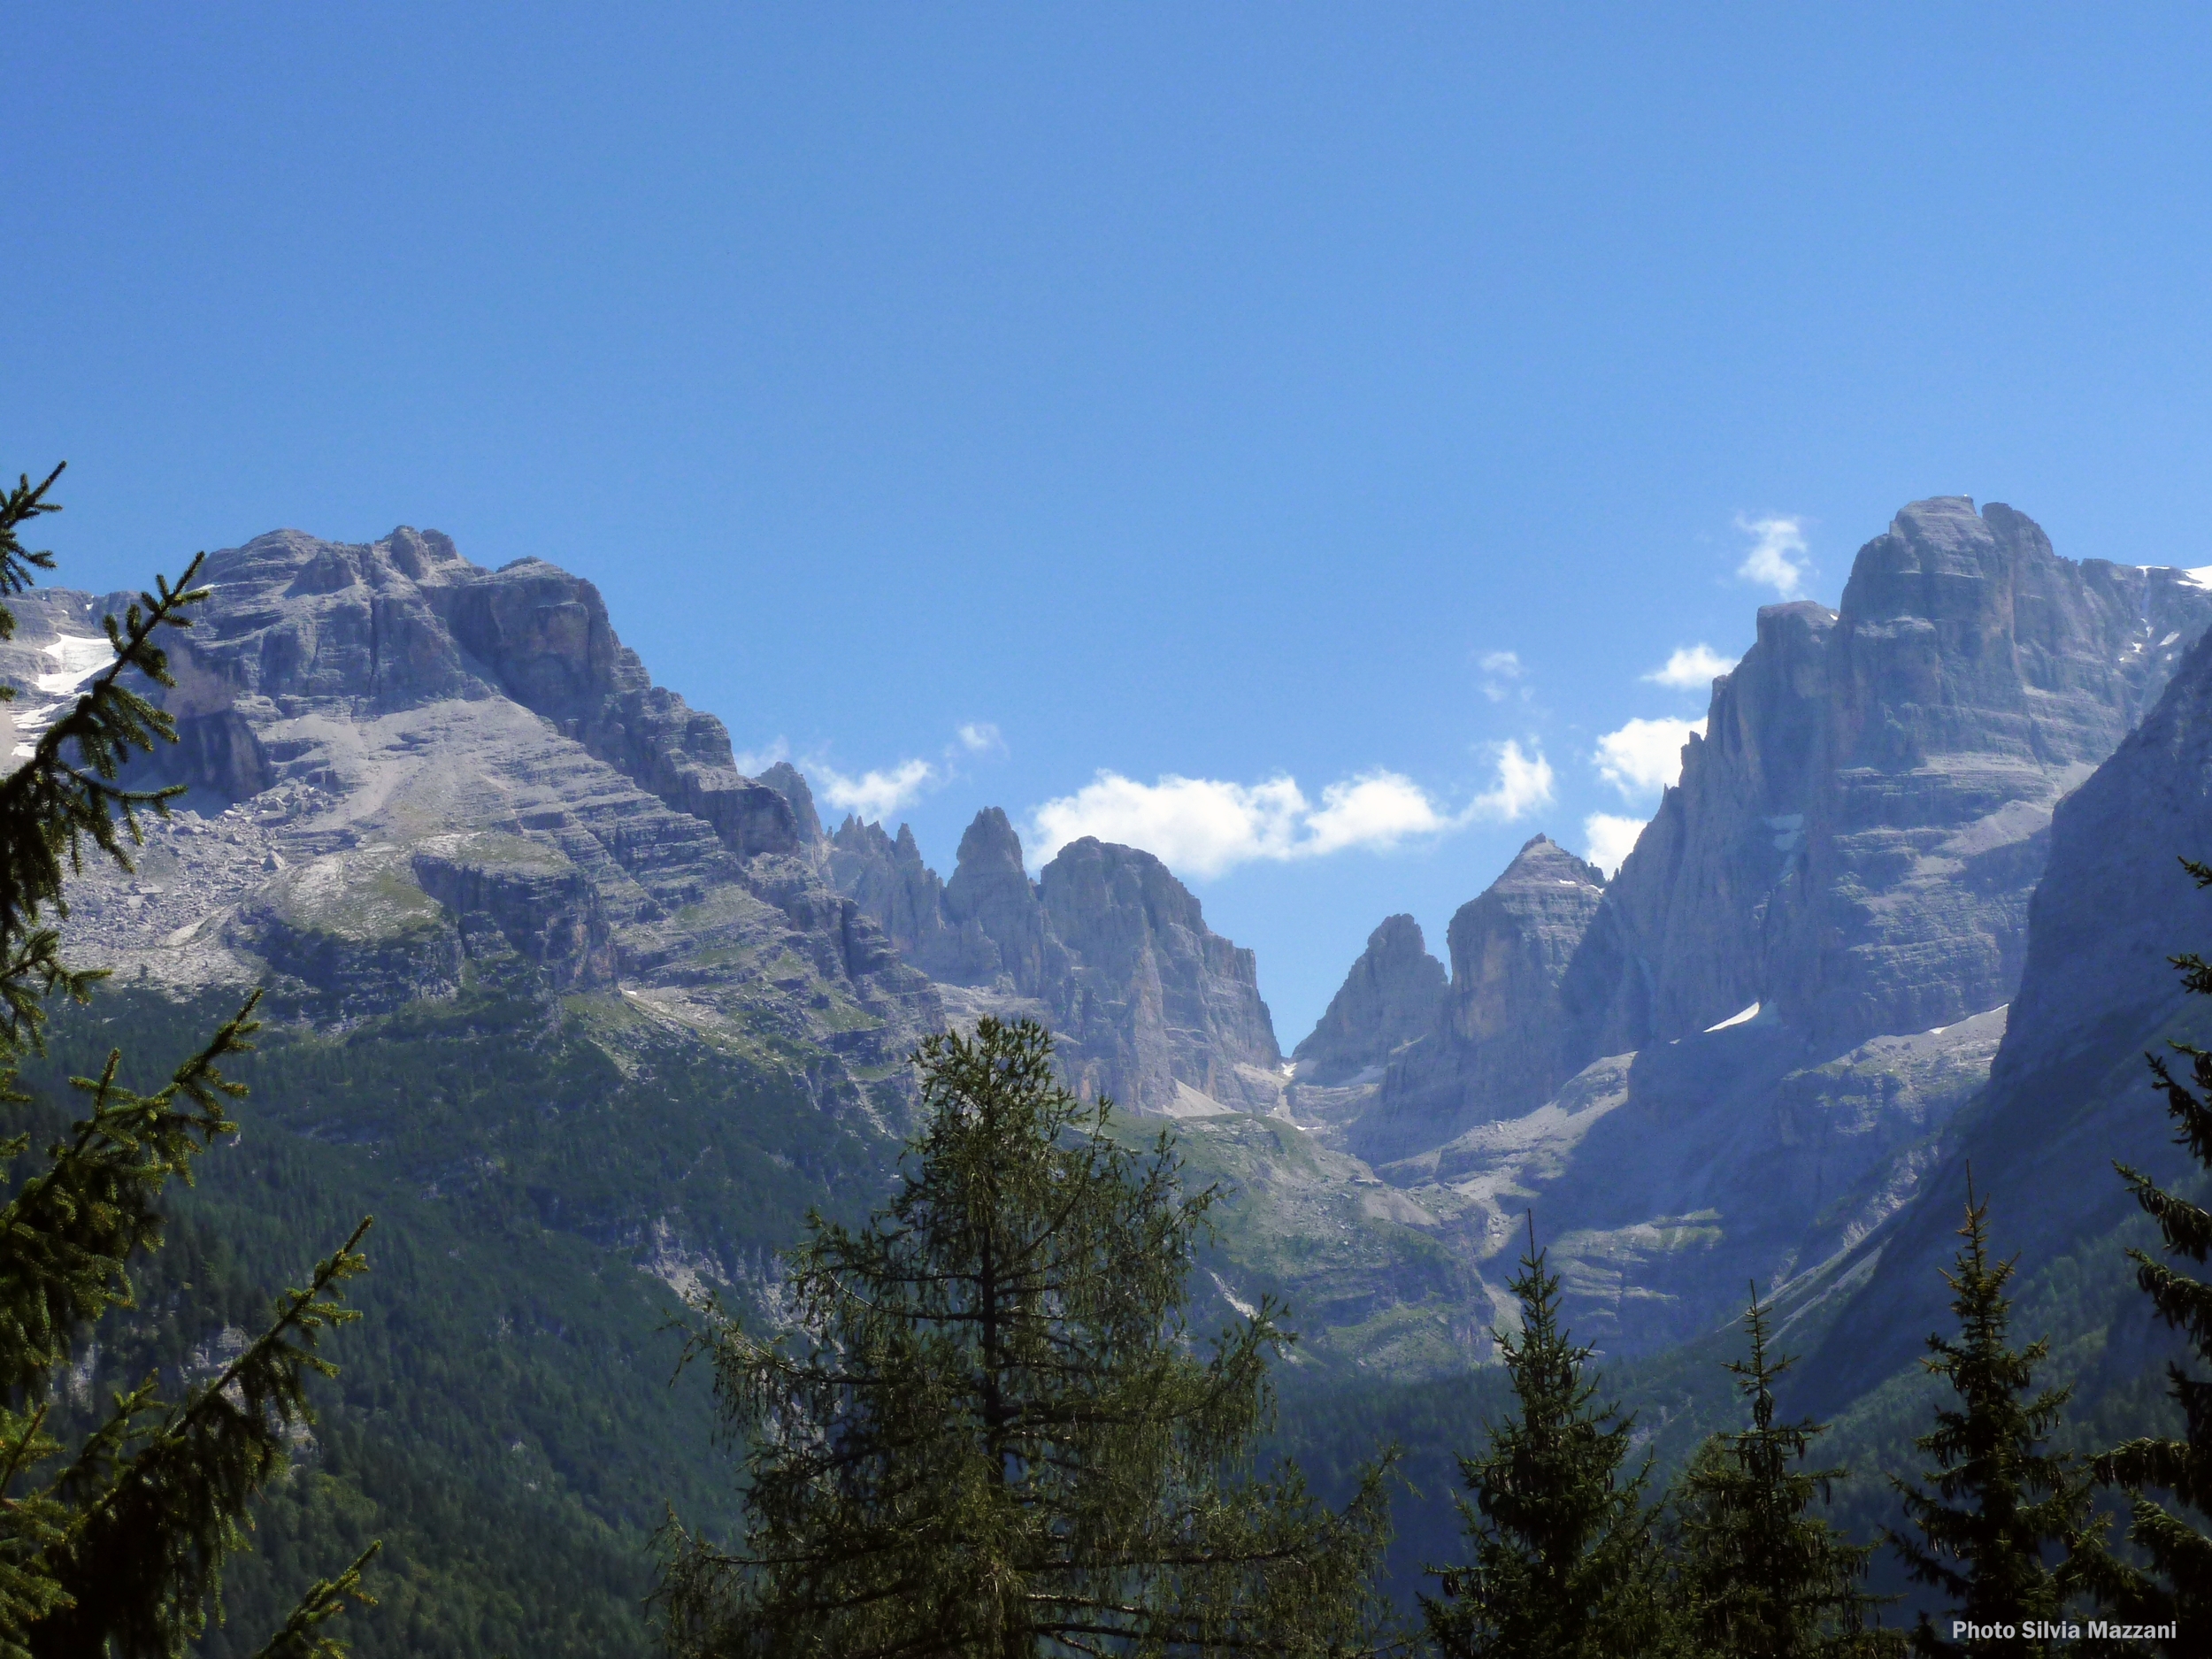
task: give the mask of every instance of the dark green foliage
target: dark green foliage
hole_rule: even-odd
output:
[[[1866,1628],[1874,1601],[1862,1587],[1873,1547],[1849,1544],[1824,1518],[1809,1512],[1816,1496],[1824,1503],[1844,1470],[1802,1466],[1825,1425],[1808,1419],[1778,1425],[1773,1385],[1793,1362],[1769,1355],[1769,1315],[1754,1289],[1746,1320],[1750,1356],[1727,1363],[1753,1413],[1750,1429],[1714,1436],[1704,1444],[1676,1488],[1683,1550],[1680,1586],[1694,1633],[1703,1651],[1732,1659],[1793,1659],[1810,1655],[1831,1659],[1902,1652],[1897,1635]]]
[[[1266,1365],[1287,1340],[1271,1305],[1222,1334],[1209,1362],[1191,1354],[1184,1324],[1187,1273],[1214,1193],[1185,1194],[1168,1137],[1140,1154],[1115,1142],[1105,1102],[1087,1108],[1054,1081],[1043,1029],[985,1019],[974,1039],[934,1037],[920,1050],[926,1119],[891,1205],[856,1229],[815,1221],[810,1240],[786,1256],[788,1333],[762,1342],[711,1310],[694,1346],[710,1358],[734,1431],[755,1438],[746,1463],[746,1525],[733,1550],[674,1530],[659,1601],[671,1648],[681,1655],[1036,1655],[1094,1653],[1335,1655],[1371,1647],[1378,1623],[1367,1581],[1387,1532],[1380,1464],[1368,1465],[1343,1512],[1320,1508],[1291,1465],[1256,1478],[1251,1451],[1271,1413]]]
[[[1914,1441],[1938,1466],[1925,1474],[1932,1494],[1900,1479],[1892,1482],[1919,1537],[1886,1533],[1914,1580],[1935,1589],[1953,1605],[1956,1617],[1978,1627],[2048,1623],[2060,1617],[2070,1595],[2085,1587],[2098,1553],[2086,1474],[2073,1456],[2047,1448],[2072,1393],[2069,1386],[2032,1394],[2034,1371],[2049,1355],[2047,1340],[2017,1350],[2008,1345],[2012,1308],[2005,1289],[2016,1263],[1989,1259],[1986,1201],[1974,1202],[1970,1183],[1955,1271],[1946,1274],[1961,1327],[1958,1341],[1932,1333],[1924,1369],[1947,1382],[1959,1404],[1936,1408],[1937,1428]],[[1947,1640],[1924,1612],[1912,1636],[1915,1650],[1924,1654],[2046,1653],[2054,1644],[2031,1639]]]
[[[1444,1655],[1497,1659],[1604,1659],[1622,1654],[1658,1655],[1678,1650],[1653,1511],[1644,1502],[1651,1465],[1624,1474],[1634,1424],[1611,1408],[1596,1408],[1597,1381],[1585,1373],[1591,1349],[1573,1343],[1559,1325],[1560,1282],[1534,1245],[1532,1224],[1529,1250],[1510,1287],[1521,1303],[1520,1330],[1494,1333],[1513,1386],[1518,1415],[1492,1427],[1484,1455],[1460,1459],[1461,1476],[1474,1502],[1458,1505],[1473,1557],[1466,1567],[1429,1570],[1440,1579],[1441,1596],[1421,1599],[1432,1636]]]
[[[2129,1489],[2132,1504],[2128,1538],[2145,1553],[2154,1578],[2137,1573],[2116,1574],[2101,1588],[2102,1599],[2145,1623],[2177,1621],[2189,1631],[2212,1628],[2212,1535],[2145,1494],[2142,1488],[2160,1488],[2200,1517],[2212,1513],[2212,1382],[2169,1363],[2169,1394],[2180,1409],[2184,1425],[2181,1437],[2136,1437],[2097,1459],[2098,1479]],[[2115,1165],[2144,1210],[2158,1225],[2166,1261],[2131,1248],[2138,1281],[2165,1325],[2181,1334],[2200,1362],[2212,1362],[2212,1286],[2172,1265],[2175,1257],[2202,1265],[2212,1250],[2212,1211],[2124,1165]],[[2189,1082],[2176,1079],[2165,1056],[2148,1056],[2154,1081],[2176,1126],[2175,1140],[2202,1168],[2212,1164],[2212,1052],[2193,1044],[2170,1045],[2191,1062]],[[2194,954],[2172,958],[2190,994],[2212,995],[2212,967]],[[2183,861],[2200,887],[2212,886],[2212,865]]]
[[[173,1376],[227,1326],[250,1325],[261,1305],[253,1286],[365,1209],[377,1212],[375,1274],[357,1283],[364,1319],[341,1335],[342,1376],[318,1389],[320,1418],[290,1475],[256,1506],[252,1550],[226,1571],[226,1624],[202,1644],[210,1659],[246,1659],[285,1617],[299,1589],[381,1538],[371,1578],[378,1605],[348,1613],[345,1637],[359,1659],[592,1659],[649,1652],[650,1535],[668,1495],[718,1526],[725,1519],[710,1389],[703,1374],[671,1384],[682,1339],[665,1326],[681,1303],[639,1263],[653,1253],[651,1217],[730,1217],[721,1248],[735,1262],[800,1229],[807,1198],[838,1180],[860,1206],[885,1179],[863,1144],[831,1130],[792,1079],[703,1056],[676,1041],[633,1048],[634,1077],[618,1073],[579,1024],[538,1004],[467,995],[333,1035],[273,1026],[239,1068],[254,1092],[237,1111],[244,1142],[204,1163],[198,1185],[173,1204],[169,1241],[139,1276],[139,1306],[104,1329],[99,1377]],[[113,988],[57,1023],[50,1058],[34,1068],[35,1092],[117,1041],[152,1048],[194,1027],[201,1012],[145,992]],[[820,1170],[804,1179],[775,1160]]]
[[[339,1301],[340,1286],[366,1264],[357,1250],[365,1223],[279,1304],[260,1333],[167,1400],[156,1373],[117,1391],[111,1409],[64,1440],[56,1382],[110,1312],[134,1307],[133,1262],[162,1242],[161,1200],[173,1178],[189,1184],[196,1156],[235,1129],[226,1103],[244,1091],[222,1071],[256,1030],[252,1000],[152,1094],[142,1095],[119,1082],[120,1051],[110,1051],[96,1077],[73,1079],[86,1113],[48,1143],[43,1164],[16,1178],[0,1216],[0,1652],[11,1655],[170,1655],[200,1635],[255,1496],[289,1471],[292,1438],[311,1420],[306,1384],[333,1369],[317,1352],[324,1333],[356,1317]],[[187,626],[197,558],[173,588],[165,580],[104,626],[116,658],[36,741],[32,757],[0,782],[0,1095],[22,1102],[15,1083],[24,1055],[37,1051],[50,997],[86,1000],[100,974],[64,964],[53,918],[65,913],[62,887],[87,847],[127,869],[141,810],[165,810],[163,794],[127,791],[114,781],[131,754],[174,737],[173,722],[131,682],[172,685],[158,631]],[[312,1586],[270,1649],[303,1659],[341,1651],[321,1628],[358,1588],[368,1552]],[[0,593],[17,594],[52,559],[21,546],[19,526],[55,507],[45,498],[60,469],[35,488],[26,478],[0,503]],[[0,1157],[12,1166],[31,1150],[30,1134],[0,1142]],[[12,634],[13,615],[0,606],[0,637]]]

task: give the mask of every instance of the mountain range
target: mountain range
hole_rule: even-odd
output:
[[[1007,813],[979,811],[941,879],[903,826],[821,822],[806,779],[787,764],[743,776],[722,722],[653,683],[590,583],[536,559],[485,571],[433,531],[346,545],[282,531],[210,557],[211,597],[176,657],[179,739],[131,780],[186,788],[127,874],[91,865],[71,893],[70,951],[118,971],[74,1043],[154,1033],[265,985],[273,1023],[248,1134],[454,1245],[409,1269],[424,1298],[488,1285],[519,1379],[557,1372],[584,1340],[635,1352],[600,1388],[631,1387],[679,1296],[714,1293],[761,1317],[805,1209],[858,1214],[879,1197],[917,1105],[905,1057],[924,1033],[994,1014],[1048,1023],[1071,1087],[1172,1125],[1194,1169],[1225,1189],[1204,1291],[1226,1309],[1279,1294],[1305,1334],[1294,1363],[1315,1387],[1447,1379],[1483,1367],[1527,1216],[1566,1275],[1568,1323],[1611,1360],[1653,1360],[1724,1326],[1753,1284],[1782,1304],[1818,1409],[1844,1411],[1905,1373],[1932,1323],[1966,1173],[2005,1198],[2014,1242],[2048,1259],[2100,1248],[2130,1210],[2108,1161],[2177,1169],[2139,1071],[2144,1048],[2195,1028],[2165,960],[2212,932],[2212,906],[2172,861],[2212,847],[2212,572],[2065,559],[2023,513],[1951,496],[1912,503],[1859,552],[1839,607],[1768,606],[1637,846],[1613,879],[1540,834],[1451,919],[1440,962],[1409,916],[1383,918],[1316,1027],[1284,1056],[1251,954],[1209,929],[1197,898],[1152,854],[1086,838],[1060,848],[1033,878]],[[641,1546],[659,1491],[711,1491],[671,1469],[710,1455],[703,1402],[680,1391],[640,1407],[655,1456],[611,1483],[603,1445],[549,1418],[514,1442],[535,1479],[490,1483],[517,1514]],[[0,655],[20,745],[106,660],[96,619],[128,597],[34,589]],[[359,1502],[392,1503],[370,1446],[399,1407],[342,1394],[326,1466]],[[545,1312],[545,1286],[589,1279],[596,1338]],[[507,1428],[474,1420],[453,1443],[501,1470]]]

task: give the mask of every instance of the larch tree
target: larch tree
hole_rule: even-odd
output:
[[[744,1450],[742,1534],[727,1548],[670,1525],[657,1605],[667,1647],[686,1659],[776,1655],[851,1659],[959,1655],[991,1659],[1093,1654],[1341,1655],[1373,1651],[1387,1622],[1371,1582],[1387,1535],[1384,1458],[1368,1468],[1346,1509],[1332,1512],[1309,1494],[1294,1465],[1258,1468],[1255,1446],[1272,1415],[1266,1368],[1289,1340],[1271,1302],[1228,1327],[1202,1358],[1187,1330],[1188,1279],[1215,1192],[1188,1192],[1170,1137],[1134,1151],[1113,1135],[1108,1102],[1085,1105],[1055,1080],[1045,1030],[985,1018],[973,1036],[935,1035],[918,1050],[925,1118],[889,1205],[854,1230],[811,1218],[811,1236],[786,1256],[786,1329],[764,1340],[708,1304],[695,1337]]]
[[[1915,1581],[1939,1591],[1970,1632],[1959,1641],[1946,1639],[1924,1612],[1911,1634],[1914,1651],[1924,1655],[2033,1655],[2053,1651],[2054,1640],[2028,1638],[2024,1627],[2059,1620],[2070,1597],[2087,1587],[2101,1551],[2087,1472],[2070,1455],[2047,1448],[2072,1393],[2070,1386],[2034,1392],[2034,1371],[2048,1356],[2047,1341],[2010,1347],[2012,1260],[1993,1261],[1988,1249],[1987,1202],[1974,1199],[1970,1174],[1961,1250],[1945,1279],[1955,1294],[1950,1306],[1961,1323],[1957,1340],[1932,1333],[1924,1368],[1950,1385],[1958,1403],[1936,1409],[1936,1427],[1914,1443],[1936,1461],[1924,1477],[1929,1489],[1892,1478],[1916,1537],[1887,1531],[1885,1536]],[[2018,1631],[2013,1639],[1985,1633],[2007,1628]]]
[[[1701,1650],[1720,1659],[1863,1659],[1903,1652],[1901,1634],[1868,1626],[1878,1601],[1862,1587],[1875,1546],[1851,1544],[1811,1508],[1816,1498],[1824,1502],[1844,1469],[1806,1467],[1811,1447],[1827,1426],[1809,1419],[1778,1423],[1774,1385],[1793,1361],[1770,1354],[1769,1311],[1759,1301],[1755,1286],[1745,1319],[1749,1356],[1727,1363],[1752,1411],[1749,1429],[1710,1437],[1678,1482],[1676,1498],[1683,1548],[1680,1583],[1687,1617]]]
[[[1682,1649],[1651,1507],[1645,1502],[1650,1462],[1629,1471],[1633,1421],[1596,1403],[1599,1384],[1586,1372],[1592,1349],[1572,1342],[1560,1323],[1560,1281],[1535,1245],[1532,1218],[1529,1249],[1510,1287],[1521,1304],[1519,1330],[1492,1333],[1511,1379],[1517,1415],[1491,1427],[1485,1453],[1458,1460],[1469,1498],[1456,1497],[1472,1558],[1463,1566],[1428,1569],[1440,1581],[1440,1595],[1421,1598],[1432,1640],[1447,1659],[1608,1659],[1625,1654],[1654,1658]]]
[[[168,1395],[153,1375],[117,1394],[105,1416],[67,1443],[55,1432],[57,1382],[92,1340],[102,1317],[133,1308],[130,1262],[162,1240],[161,1194],[172,1179],[189,1183],[196,1156],[235,1130],[225,1102],[244,1092],[222,1068],[252,1045],[252,999],[150,1094],[125,1087],[116,1053],[96,1078],[76,1079],[84,1116],[37,1157],[26,1133],[0,1143],[11,1176],[0,1210],[0,1655],[7,1659],[146,1659],[179,1654],[204,1632],[227,1560],[242,1547],[254,1496],[288,1468],[295,1430],[311,1420],[309,1380],[333,1369],[316,1351],[321,1337],[354,1316],[342,1303],[342,1281],[363,1270],[360,1229],[277,1303],[268,1324],[226,1367]],[[202,598],[196,557],[174,586],[164,580],[104,626],[114,657],[36,739],[30,756],[0,780],[0,1091],[20,1102],[13,1083],[21,1057],[37,1048],[49,1002],[87,999],[102,974],[66,964],[57,922],[66,915],[63,887],[88,854],[129,869],[142,811],[164,812],[169,791],[135,792],[118,781],[128,759],[176,736],[173,720],[138,685],[172,685],[161,639]],[[265,1659],[304,1659],[342,1653],[326,1624],[360,1589],[365,1556],[313,1586],[260,1651]],[[0,501],[0,596],[20,595],[52,556],[24,548],[21,526],[48,511],[58,467],[39,485],[25,478]],[[0,603],[0,639],[13,635],[14,612]]]

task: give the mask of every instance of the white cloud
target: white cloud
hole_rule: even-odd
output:
[[[918,796],[937,778],[936,769],[925,760],[909,758],[887,771],[872,770],[856,778],[847,777],[818,760],[806,768],[823,798],[838,809],[854,813],[864,819],[881,819],[888,817]]]
[[[1621,727],[1601,736],[1594,759],[1603,780],[1617,787],[1624,797],[1632,799],[1671,787],[1679,777],[1681,749],[1692,733],[1702,733],[1704,721],[1633,718]]]
[[[1646,826],[1646,820],[1600,812],[1585,818],[1584,832],[1587,849],[1585,857],[1606,873],[1609,879],[1617,874]]]
[[[1305,819],[1309,838],[1302,849],[1320,855],[1349,847],[1388,847],[1409,836],[1440,833],[1456,826],[1415,783],[1401,775],[1379,770],[1345,782],[1333,783],[1324,788],[1322,807]]]
[[[993,722],[973,722],[960,725],[956,734],[962,748],[970,754],[994,753],[1005,753],[1006,747],[999,729]]]
[[[1799,596],[1809,564],[1801,520],[1793,517],[1772,517],[1750,520],[1739,515],[1736,527],[1755,540],[1737,573],[1741,580],[1773,588],[1786,601]]]
[[[789,746],[783,737],[778,736],[757,750],[739,751],[733,755],[733,764],[738,772],[747,777],[756,777],[769,767],[789,757]]]
[[[1532,757],[1524,754],[1517,741],[1508,741],[1497,748],[1497,781],[1492,789],[1476,797],[1464,817],[1479,817],[1510,822],[1553,799],[1554,772],[1540,749]]]
[[[1164,775],[1149,787],[1111,771],[1103,771],[1074,795],[1044,803],[1033,814],[1035,861],[1044,863],[1066,843],[1087,836],[1144,849],[1176,869],[1207,877],[1256,859],[1292,857],[1299,824],[1310,809],[1294,781],[1285,776],[1252,787],[1225,781]]]
[[[1108,770],[1072,795],[1046,802],[1032,814],[1033,855],[1041,864],[1069,842],[1087,836],[1148,850],[1177,871],[1202,879],[1258,860],[1284,862],[1356,849],[1384,850],[1411,838],[1450,833],[1480,818],[1510,820],[1552,799],[1553,772],[1540,752],[1532,757],[1511,741],[1500,746],[1496,784],[1455,813],[1408,778],[1379,768],[1323,787],[1317,808],[1293,779],[1284,775],[1254,785],[1167,774],[1150,786]]]
[[[1663,666],[1640,677],[1643,681],[1678,689],[1704,689],[1713,679],[1731,672],[1739,659],[1724,657],[1704,642],[1691,647],[1676,649]]]

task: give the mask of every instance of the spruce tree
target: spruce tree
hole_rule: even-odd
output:
[[[1746,1318],[1749,1357],[1727,1363],[1752,1410],[1749,1430],[1712,1436],[1701,1448],[1678,1484],[1677,1497],[1684,1551],[1680,1586],[1700,1648],[1721,1659],[1849,1659],[1902,1652],[1899,1635],[1866,1627],[1876,1601],[1861,1587],[1875,1546],[1851,1544],[1810,1509],[1816,1495],[1824,1503],[1844,1469],[1803,1467],[1824,1425],[1809,1419],[1778,1424],[1774,1384],[1793,1360],[1770,1355],[1768,1312],[1754,1287]]]
[[[1518,1416],[1491,1427],[1483,1455],[1460,1458],[1462,1478],[1474,1502],[1455,1496],[1472,1556],[1465,1567],[1427,1569],[1440,1583],[1440,1596],[1421,1598],[1432,1639],[1448,1659],[1601,1659],[1671,1653],[1679,1645],[1669,1608],[1654,1510],[1644,1502],[1651,1463],[1625,1473],[1634,1425],[1612,1407],[1596,1408],[1598,1383],[1585,1374],[1592,1349],[1573,1343],[1559,1325],[1560,1281],[1535,1245],[1532,1217],[1529,1250],[1509,1287],[1520,1302],[1520,1330],[1492,1332],[1512,1381]]]
[[[308,1379],[332,1368],[315,1350],[324,1333],[354,1317],[341,1302],[342,1281],[363,1269],[359,1230],[277,1305],[268,1325],[227,1367],[168,1397],[152,1375],[117,1395],[110,1410],[69,1445],[56,1432],[55,1382],[93,1339],[102,1317],[133,1306],[129,1263],[161,1241],[160,1195],[172,1178],[189,1183],[196,1156],[235,1129],[224,1103],[244,1092],[222,1068],[252,1046],[254,998],[158,1089],[142,1095],[120,1082],[121,1055],[111,1053],[99,1078],[76,1079],[85,1115],[26,1172],[13,1173],[0,1213],[0,1659],[84,1659],[176,1655],[204,1632],[225,1561],[241,1547],[253,1496],[288,1468],[293,1431],[311,1420]],[[0,780],[0,1096],[23,1101],[12,1085],[21,1056],[37,1048],[50,999],[87,1000],[103,973],[66,964],[56,921],[66,915],[63,884],[89,853],[128,869],[144,811],[165,812],[168,791],[134,792],[118,781],[128,758],[176,735],[171,718],[138,686],[171,684],[160,632],[187,626],[199,559],[174,586],[164,580],[104,626],[115,658],[38,737],[30,757]],[[359,1590],[365,1556],[312,1587],[261,1652],[270,1659],[303,1659],[342,1652],[323,1627]],[[59,467],[35,487],[26,477],[0,501],[0,596],[20,594],[52,556],[24,549],[20,527],[48,511]],[[29,1135],[0,1142],[0,1158],[11,1170],[31,1152]],[[0,603],[0,638],[12,637],[15,616]]]
[[[2116,1574],[2102,1599],[2147,1622],[2177,1622],[2185,1631],[2212,1630],[2212,1537],[2189,1518],[2145,1495],[2144,1487],[2162,1489],[2200,1517],[2212,1514],[2212,1382],[2169,1363],[2169,1392],[2184,1413],[2183,1439],[2146,1437],[2129,1441],[2098,1458],[2094,1468],[2101,1482],[2125,1486],[2131,1494],[2129,1538],[2145,1555],[2153,1576]],[[2165,1056],[2147,1056],[2154,1087],[2163,1096],[2177,1142],[2203,1168],[2212,1164],[2212,1051],[2177,1042],[2170,1046],[2190,1061],[2189,1082],[2176,1079]],[[2139,1284],[2167,1325],[2181,1333],[2201,1362],[2212,1363],[2212,1286],[2139,1250],[2131,1250]],[[2157,1185],[2135,1169],[2116,1163],[2115,1167],[2162,1231],[2164,1256],[2202,1264],[2212,1251],[2212,1211]],[[2193,953],[2171,958],[2190,994],[2212,995],[2212,966]],[[2212,865],[2184,859],[2184,865],[2200,887],[2212,887]]]
[[[1959,1405],[1936,1409],[1936,1429],[1914,1442],[1937,1463],[1924,1477],[1932,1492],[1892,1478],[1918,1537],[1885,1532],[1915,1581],[1933,1587],[1954,1603],[1953,1617],[1977,1630],[2010,1625],[2021,1630],[2016,1640],[1976,1636],[1950,1641],[1924,1611],[1913,1632],[1914,1651],[1926,1655],[2033,1655],[2055,1650],[2051,1640],[2028,1639],[2024,1626],[2059,1620],[2070,1595],[2085,1586],[2096,1545],[2087,1476],[2070,1455],[2049,1451],[2047,1445],[2071,1394],[2070,1386],[2032,1394],[2035,1370],[2048,1355],[2047,1341],[2009,1347],[2010,1302],[2006,1291],[2016,1261],[1993,1262],[1988,1250],[1987,1202],[1974,1199],[1970,1171],[1962,1248],[1947,1279],[1961,1328],[1956,1342],[1932,1333],[1924,1368],[1950,1384]]]
[[[1308,1494],[1294,1467],[1255,1470],[1255,1443],[1271,1417],[1266,1366],[1288,1340],[1271,1302],[1227,1329],[1202,1360],[1187,1332],[1187,1278],[1214,1192],[1187,1193],[1169,1136],[1136,1153],[1111,1134],[1110,1103],[1083,1104],[1054,1079],[1049,1037],[1038,1025],[983,1019],[973,1037],[933,1036],[918,1051],[926,1125],[906,1151],[893,1202],[855,1230],[810,1218],[810,1237],[786,1256],[787,1329],[764,1340],[708,1303],[691,1348],[710,1359],[732,1429],[744,1439],[744,1533],[728,1548],[670,1526],[657,1601],[666,1645],[678,1655],[1018,1656],[1088,1653],[1347,1655],[1371,1647],[1382,1615],[1368,1585],[1387,1533],[1381,1463],[1371,1467],[1346,1509],[1330,1513]]]

